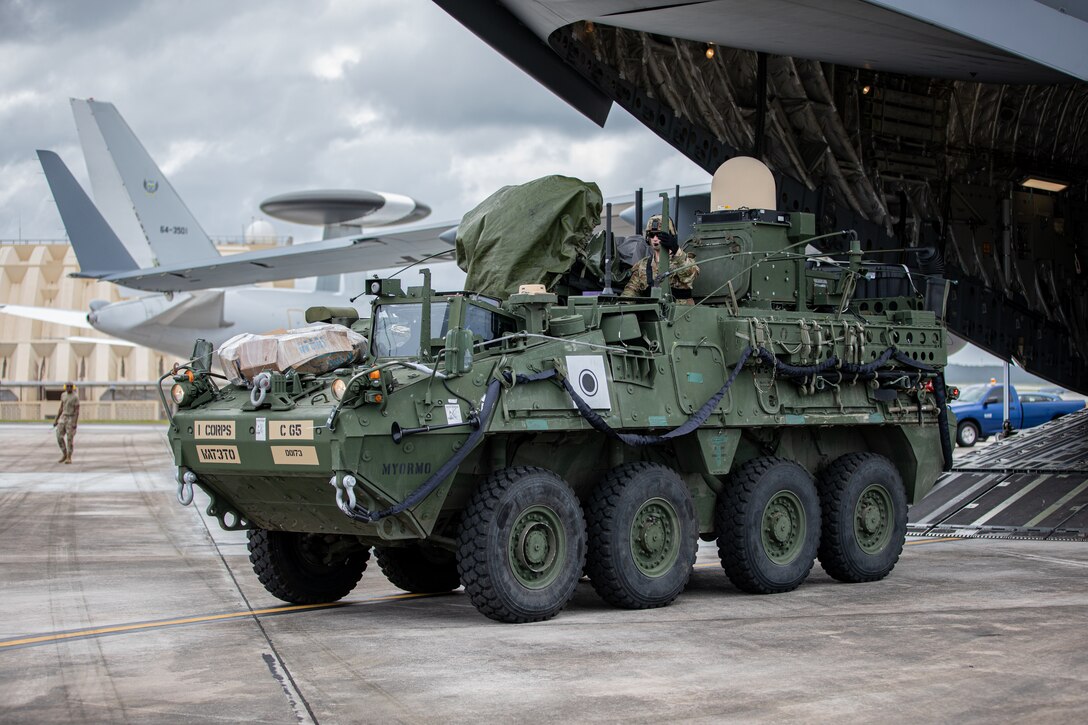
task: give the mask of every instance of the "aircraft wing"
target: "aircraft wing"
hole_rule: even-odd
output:
[[[92,325],[88,322],[86,313],[81,311],[14,305],[0,304],[0,313],[6,313],[14,316],[83,329],[94,329]],[[66,340],[75,343],[106,344],[115,346],[136,347],[135,343],[111,337],[67,336]]]
[[[442,224],[429,224],[393,229],[369,236],[347,237],[272,249],[235,254],[196,264],[180,264],[134,270],[105,275],[98,278],[123,286],[152,292],[179,292],[353,272],[392,267],[419,261],[425,257],[453,251],[453,243],[442,238],[443,233],[457,226],[458,221]]]
[[[92,325],[88,322],[86,312],[59,309],[3,304],[0,308],[0,312],[19,317],[84,329],[93,329]]]
[[[81,336],[70,336],[66,338],[68,342],[75,343],[106,344],[117,347],[139,347],[136,343],[111,337],[100,338]]]

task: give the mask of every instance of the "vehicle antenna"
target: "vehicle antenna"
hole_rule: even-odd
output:
[[[614,295],[614,290],[612,287],[613,242],[612,225],[612,203],[607,203],[605,207],[605,231],[604,248],[605,284],[601,294],[610,295]]]
[[[396,277],[403,272],[419,264],[427,261],[436,257],[448,254],[452,250],[445,250],[424,257],[403,267],[399,270],[390,276],[390,278]]]
[[[448,254],[450,250],[445,250],[424,257],[409,264],[403,267],[388,277],[391,279],[396,277],[403,272],[419,264],[439,256]],[[360,297],[368,293],[365,289],[364,291],[350,298],[349,302],[353,303]]]
[[[677,233],[677,242],[680,241],[679,215],[680,195],[680,188],[679,184],[675,184],[674,199],[675,205],[672,216],[673,223],[676,227]]]

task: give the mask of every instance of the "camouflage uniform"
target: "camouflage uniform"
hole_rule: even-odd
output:
[[[58,444],[62,450],[62,455],[58,462],[71,463],[74,449],[74,437],[77,429],[80,401],[73,385],[66,385],[66,390],[62,395],[56,419],[54,424]]]
[[[621,295],[627,297],[639,296],[645,292],[649,287],[648,283],[647,268],[649,261],[653,259],[653,254],[646,258],[637,262],[632,269],[630,277]],[[668,278],[672,290],[691,290],[694,282],[699,273],[699,266],[692,266],[672,274]],[[694,257],[682,250],[671,257],[669,261],[669,267],[670,271],[695,262]],[[695,301],[691,298],[683,299],[676,297],[676,304],[693,305]]]

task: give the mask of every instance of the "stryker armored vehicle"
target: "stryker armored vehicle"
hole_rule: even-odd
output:
[[[818,557],[828,575],[845,582],[877,581],[893,570],[904,542],[908,504],[923,497],[952,459],[943,379],[947,336],[940,323],[942,291],[902,267],[867,263],[857,238],[846,232],[816,238],[812,214],[775,211],[771,173],[753,159],[734,159],[715,175],[711,211],[698,215],[685,248],[701,268],[688,299],[677,300],[665,252],[643,297],[620,297],[612,285],[623,272],[612,258],[610,231],[595,233],[603,205],[597,186],[558,176],[504,189],[465,216],[456,247],[471,291],[435,292],[424,272],[422,286],[404,288],[399,278],[373,279],[370,320],[350,308],[309,310],[308,319],[348,325],[369,338],[360,358],[323,374],[270,369],[221,387],[211,371],[211,346],[198,344],[193,360],[174,372],[171,441],[182,503],[191,502],[195,485],[211,497],[207,510],[226,529],[248,529],[250,560],[267,591],[290,603],[319,603],[343,598],[357,584],[373,552],[388,581],[409,592],[445,592],[463,585],[469,600],[486,616],[509,623],[548,619],[564,608],[584,574],[603,600],[622,608],[666,606],[684,591],[700,539],[716,540],[724,572],[737,587],[752,593],[787,592],[803,582]],[[838,255],[806,252],[809,242],[832,240],[843,245]],[[754,174],[731,182],[730,163]]]

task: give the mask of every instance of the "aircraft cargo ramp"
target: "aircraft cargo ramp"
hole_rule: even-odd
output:
[[[1086,409],[997,443],[959,459],[952,471],[944,475],[932,492],[910,510],[907,534],[911,535],[1072,540],[1088,540],[1088,413]]]

